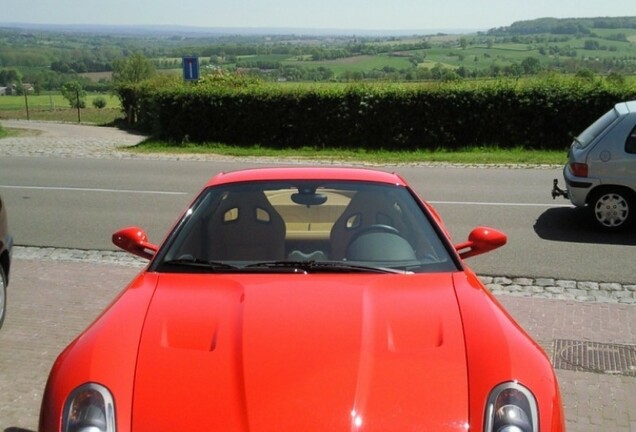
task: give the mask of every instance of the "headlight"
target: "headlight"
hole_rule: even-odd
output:
[[[536,401],[531,392],[525,387],[516,382],[508,382],[499,385],[492,390],[489,396],[486,408],[486,419],[484,429],[485,432],[538,432],[538,411]]]
[[[116,432],[114,402],[111,393],[104,387],[98,384],[90,383],[76,388],[70,395],[65,404],[62,422],[62,432]]]

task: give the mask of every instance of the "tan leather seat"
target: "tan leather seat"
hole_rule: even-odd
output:
[[[286,231],[285,222],[270,203],[262,191],[246,191],[245,192],[231,193],[225,197],[212,217],[210,229],[212,239],[211,260],[283,260],[285,256],[285,239]]]

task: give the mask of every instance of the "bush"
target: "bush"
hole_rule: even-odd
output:
[[[634,98],[636,92],[633,87],[614,85],[606,80],[590,80],[549,76],[541,79],[522,81],[498,81],[487,84],[448,83],[440,85],[371,85],[292,87],[265,84],[235,77],[221,77],[193,85],[174,80],[168,85],[150,81],[138,85],[119,88],[119,93],[125,112],[130,112],[129,121],[158,138],[179,143],[187,136],[191,142],[220,142],[237,145],[261,145],[276,148],[316,147],[414,150],[419,149],[455,149],[490,145],[506,148],[565,149],[573,137],[617,102]]]
[[[106,107],[107,103],[106,99],[104,97],[98,96],[93,99],[92,102],[93,107],[98,109],[102,109]]]

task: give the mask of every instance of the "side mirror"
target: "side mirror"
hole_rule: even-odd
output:
[[[146,233],[143,229],[136,227],[128,227],[115,232],[112,236],[112,242],[118,247],[128,252],[146,259],[152,259],[158,249],[158,246],[148,242],[148,238]]]
[[[502,232],[492,228],[484,227],[477,227],[470,232],[468,239],[468,241],[457,244],[454,246],[459,255],[463,259],[485,253],[500,247],[507,243],[507,236]]]

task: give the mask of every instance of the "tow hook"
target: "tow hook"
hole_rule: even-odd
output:
[[[568,191],[563,189],[559,188],[558,183],[558,179],[554,179],[553,182],[552,194],[552,198],[554,199],[559,196],[563,196],[562,197],[567,199],[568,197]]]

